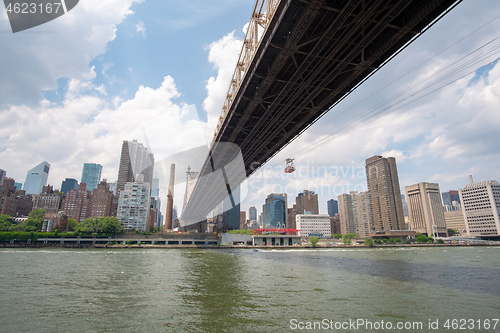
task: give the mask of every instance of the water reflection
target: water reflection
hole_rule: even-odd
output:
[[[251,326],[258,325],[262,328],[263,321],[260,321],[256,315],[260,307],[256,302],[256,298],[247,283],[248,275],[248,267],[245,267],[245,262],[241,257],[228,253],[217,251],[185,251],[182,255],[184,260],[189,263],[189,268],[184,273],[189,281],[182,293],[183,305],[189,313],[190,318],[196,317],[196,321],[190,320],[186,327],[187,331],[210,332],[230,332],[247,331]]]
[[[311,250],[313,251],[276,251],[242,252],[242,255],[255,256],[269,260],[297,264],[304,266],[341,271],[352,273],[412,282],[417,282],[481,293],[500,295],[500,286],[499,282],[500,270],[496,261],[489,267],[474,266],[466,265],[462,262],[458,266],[453,256],[442,259],[438,262],[414,262],[411,257],[423,254],[415,253],[411,254],[401,251],[393,255],[391,259],[387,259],[387,252],[377,250],[369,252],[363,257],[356,254],[357,250],[341,251]],[[425,253],[426,258],[434,254],[443,255],[443,249]],[[474,260],[469,254],[469,261]]]

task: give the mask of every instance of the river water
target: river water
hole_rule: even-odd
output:
[[[238,249],[230,250],[208,249],[0,249],[0,332],[266,332],[321,331],[356,332],[457,332],[500,332],[500,322],[492,329],[500,315],[500,247],[429,247],[425,248],[378,248],[266,250]]]

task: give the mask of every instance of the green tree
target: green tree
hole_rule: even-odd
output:
[[[311,236],[310,238],[310,242],[313,247],[315,247],[317,244],[319,240],[318,236]]]
[[[434,243],[434,239],[423,234],[419,233],[417,233],[416,238],[416,242],[419,243]]]
[[[371,238],[365,238],[365,244],[371,247],[374,246],[374,240]]]
[[[344,244],[349,245],[347,244],[351,244],[351,240],[354,239],[355,239],[359,236],[357,234],[353,233],[348,233],[342,236],[342,237]]]
[[[342,238],[342,234],[332,234],[332,237],[336,239],[341,239]]]
[[[86,234],[108,234],[123,233],[124,229],[119,220],[115,217],[97,217],[93,218],[87,218],[75,228],[75,232]]]
[[[73,218],[68,218],[68,231],[75,231],[75,230],[79,224],[77,220]]]
[[[14,219],[8,215],[0,215],[0,231],[13,231],[12,229],[16,227]]]
[[[459,235],[459,231],[456,229],[447,229],[448,233],[448,234],[450,237],[453,236]]]
[[[43,209],[33,209],[30,213],[27,219],[22,223],[15,228],[19,231],[23,231],[30,232],[41,231],[42,226],[46,211]]]

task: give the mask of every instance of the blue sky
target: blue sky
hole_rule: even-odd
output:
[[[244,36],[243,29],[250,17],[255,2],[239,0],[202,1],[198,0],[147,1],[117,0],[86,0],[60,18],[24,32],[12,34],[3,6],[0,14],[0,167],[19,182],[24,182],[27,170],[45,160],[52,164],[48,182],[58,188],[65,177],[80,179],[84,162],[103,164],[103,178],[116,181],[122,140],[136,139],[150,146],[157,160],[210,142]],[[494,47],[500,45],[500,8],[496,0],[464,0],[461,4],[277,156],[247,181],[243,209],[254,203],[260,213],[266,194],[287,190],[290,207],[299,191],[310,188],[320,194],[320,212],[326,213],[326,201],[350,190],[366,190],[363,160],[376,154],[397,157],[401,187],[423,181],[438,182],[442,191],[460,188],[467,184],[469,173],[478,181],[500,178],[500,66],[495,61],[500,55]],[[283,174],[284,158],[293,157],[299,172],[289,175]],[[176,204],[181,207],[184,183],[176,187]],[[160,181],[164,189],[167,184],[167,176]],[[433,79],[439,79],[439,84],[432,85]]]

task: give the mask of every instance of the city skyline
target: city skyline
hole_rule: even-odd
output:
[[[121,143],[125,140],[138,140],[150,148],[157,161],[184,150],[205,144],[213,132],[243,38],[242,28],[249,19],[253,2],[222,1],[194,8],[187,14],[176,17],[171,13],[182,13],[188,4],[163,4],[159,8],[147,3],[110,1],[98,10],[81,4],[61,18],[24,34],[2,35],[4,51],[0,57],[7,65],[1,78],[0,109],[0,168],[18,182],[24,182],[27,169],[45,160],[52,165],[47,182],[57,188],[65,178],[80,179],[82,164],[90,160],[103,166],[101,178],[113,183],[117,178]],[[493,144],[499,140],[498,128],[500,121],[496,111],[500,105],[497,84],[500,80],[500,65],[495,63],[482,67],[499,57],[495,53],[467,68],[461,68],[460,75],[477,71],[432,94],[404,107],[393,108],[397,113],[384,112],[377,118],[361,118],[362,114],[374,114],[384,109],[373,109],[385,104],[406,104],[406,99],[391,99],[493,39],[500,26],[498,18],[500,10],[494,1],[483,1],[481,6],[463,2],[308,131],[288,146],[249,180],[248,194],[241,207],[244,212],[253,204],[260,206],[267,194],[287,192],[291,199],[306,188],[318,193],[320,213],[326,213],[326,201],[353,190],[366,191],[364,159],[375,154],[396,157],[401,187],[425,181],[439,183],[441,191],[456,190],[466,185],[469,173],[479,180],[499,179],[500,150]],[[92,35],[88,31],[98,28],[103,32],[92,37],[87,44],[75,46],[72,37],[76,34]],[[62,67],[57,56],[52,63],[42,60],[59,53],[76,60]],[[295,158],[296,173],[284,175],[284,158]],[[177,184],[175,204],[181,208],[185,184]],[[6,15],[2,11],[0,29],[9,30]],[[161,195],[166,196],[167,178],[160,178]],[[38,78],[27,83],[22,74],[31,72]],[[28,52],[18,54],[20,42],[30,46]],[[154,11],[167,13],[165,19],[158,23]],[[357,123],[353,124],[343,117],[347,111]],[[125,48],[132,50],[128,56],[118,52]],[[43,31],[54,31],[49,41]],[[21,68],[14,61],[32,64]]]

